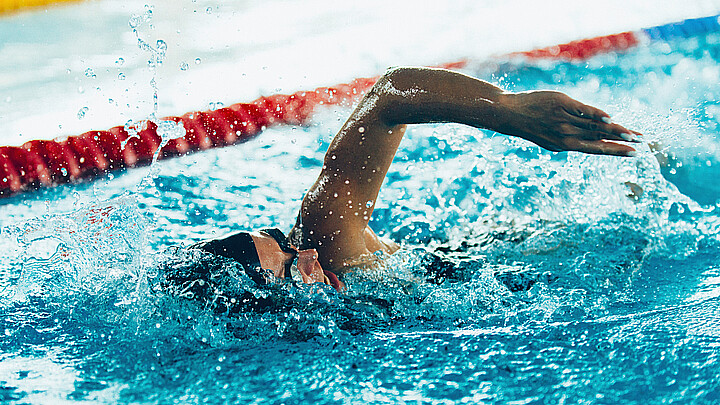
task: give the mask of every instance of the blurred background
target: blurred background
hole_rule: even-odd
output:
[[[0,145],[19,145],[30,139],[49,139],[146,119],[154,115],[165,116],[253,99],[260,95],[301,90],[339,83],[361,76],[373,76],[394,65],[431,65],[464,59],[482,61],[514,51],[528,50],[582,38],[628,31],[689,18],[718,14],[720,0],[609,0],[605,1],[461,0],[449,2],[386,1],[372,0],[361,2],[321,0],[294,1],[280,0],[253,1],[163,0],[149,1],[121,0],[95,0],[29,8],[0,14]],[[17,7],[22,1],[4,0],[5,9]]]

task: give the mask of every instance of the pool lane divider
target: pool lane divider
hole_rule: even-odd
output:
[[[239,103],[215,110],[192,112],[179,116],[166,117],[161,120],[182,123],[186,136],[170,140],[163,147],[156,123],[147,120],[143,129],[131,134],[123,125],[101,131],[90,131],[80,135],[52,140],[31,140],[19,147],[11,146],[0,147],[0,197],[41,188],[88,179],[114,171],[150,163],[157,152],[159,159],[182,155],[195,151],[235,144],[249,140],[269,126],[280,125],[308,125],[316,107],[351,103],[369,90],[376,81],[376,77],[355,79],[349,83],[286,95],[280,94],[262,97],[250,103]],[[587,39],[510,55],[533,59],[550,59],[578,61],[603,53],[623,51],[638,45],[645,37],[651,41],[690,37],[720,31],[719,15],[652,27],[636,32],[628,32]],[[449,69],[459,69],[467,65],[466,60],[438,66]]]

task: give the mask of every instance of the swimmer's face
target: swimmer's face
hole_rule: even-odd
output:
[[[294,259],[294,255],[290,253],[284,252],[273,238],[259,233],[253,233],[252,235],[260,262],[262,268],[272,270],[275,276],[279,278],[284,277],[284,270]],[[297,269],[301,276],[304,283],[309,284],[318,282],[330,285],[339,290],[343,288],[342,283],[332,274],[326,275],[321,266],[318,259],[319,257],[318,252],[314,249],[299,250],[293,246],[291,247],[297,250]]]

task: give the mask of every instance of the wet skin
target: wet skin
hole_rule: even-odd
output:
[[[550,91],[510,93],[482,80],[448,70],[421,68],[394,68],[385,73],[363,99],[334,138],[325,156],[322,171],[303,199],[297,222],[289,234],[289,240],[299,250],[298,269],[306,283],[321,282],[332,284],[339,290],[343,287],[328,280],[346,271],[349,267],[364,263],[378,250],[391,253],[398,249],[398,244],[380,239],[368,226],[379,191],[408,124],[455,122],[523,138],[551,151],[577,151],[585,153],[634,157],[635,149],[626,143],[639,142],[638,134],[612,122],[605,112],[577,101],[562,93]],[[291,260],[291,255],[282,252],[272,238],[259,234],[253,234],[262,266],[280,276],[286,260]]]

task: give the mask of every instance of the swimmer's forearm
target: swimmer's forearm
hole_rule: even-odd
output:
[[[633,156],[634,148],[613,141],[638,142],[637,134],[611,122],[609,116],[601,110],[581,103],[560,92],[542,91],[517,93],[507,92],[487,82],[455,72],[439,69],[409,68],[398,68],[388,72],[380,79],[373,90],[378,93],[376,113],[382,122],[389,126],[404,124],[443,122],[455,122],[492,130],[509,135],[524,138],[552,151],[578,151],[589,153]]]
[[[417,124],[439,122],[457,122],[477,127],[497,130],[505,119],[505,110],[501,101],[504,95],[508,94],[501,89],[487,82],[456,72],[439,69],[415,68],[397,68],[389,71],[380,79],[373,90],[379,93],[379,117],[389,126],[404,124]]]

